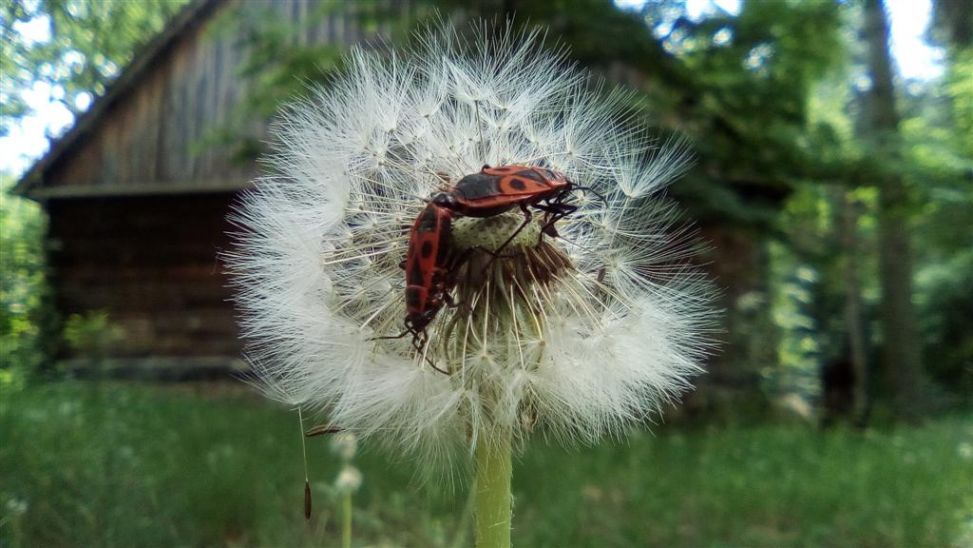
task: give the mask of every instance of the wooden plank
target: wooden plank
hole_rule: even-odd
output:
[[[94,186],[80,185],[59,186],[41,189],[32,192],[32,197],[41,200],[46,200],[70,198],[113,197],[135,196],[168,195],[215,193],[241,190],[252,186],[252,181],[247,181],[235,180],[231,181],[204,181],[176,184],[161,182],[139,182],[127,184],[107,184]]]

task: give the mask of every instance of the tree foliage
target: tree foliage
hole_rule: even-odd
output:
[[[960,76],[962,55],[949,55],[944,77],[923,81],[905,81],[897,76],[887,94],[895,99],[898,118],[893,130],[877,128],[865,118],[871,114],[865,96],[871,88],[857,33],[847,32],[841,47],[849,54],[844,72],[821,81],[812,97],[810,131],[832,136],[816,146],[818,157],[833,168],[825,177],[807,180],[789,202],[779,225],[787,241],[779,273],[808,268],[814,273],[809,311],[817,361],[824,363],[847,354],[849,326],[843,311],[847,303],[847,264],[853,264],[861,275],[862,319],[872,377],[886,375],[887,362],[877,354],[882,341],[881,321],[890,317],[879,308],[884,299],[878,281],[889,270],[876,262],[881,244],[878,230],[879,192],[882,182],[893,176],[899,185],[896,226],[905,231],[915,251],[915,292],[904,290],[905,298],[914,300],[922,339],[909,342],[913,349],[923,347],[923,369],[939,382],[939,388],[962,395],[973,374],[969,367],[973,337],[961,335],[973,332],[965,316],[954,313],[969,303],[968,271],[973,270],[968,251],[973,247],[973,235],[956,227],[973,225],[973,166],[962,114],[973,102],[968,76]],[[863,12],[859,4],[844,6],[843,24],[848,30],[862,27]],[[845,233],[840,228],[842,195],[858,210],[856,223]],[[799,329],[789,329],[786,341],[808,336]],[[898,246],[889,252],[889,264],[900,265]],[[857,242],[853,250],[844,248],[841,239],[850,237]],[[872,382],[873,395],[882,396],[883,386]]]
[[[44,218],[37,204],[10,195],[6,192],[13,181],[8,175],[0,177],[0,391],[10,382],[22,382],[28,373],[40,367],[44,352],[42,339],[48,293],[46,289],[44,259],[42,239],[44,227]]]
[[[7,125],[30,112],[24,94],[40,82],[50,85],[54,99],[61,102],[74,114],[84,110],[94,96],[102,94],[107,84],[129,62],[139,46],[157,33],[168,18],[188,0],[153,0],[141,2],[121,0],[13,0],[4,3],[1,11],[4,42],[0,64],[3,76],[1,132],[7,129]]]
[[[692,207],[695,216],[768,227],[782,199],[791,191],[794,182],[820,170],[806,128],[808,99],[813,85],[840,65],[845,53],[841,46],[839,6],[832,2],[745,2],[737,15],[719,9],[691,18],[685,0],[648,2],[638,10],[619,10],[610,0],[583,0],[563,3],[556,10],[547,2],[530,1],[506,2],[501,6],[480,8],[485,15],[516,14],[516,20],[527,25],[541,24],[549,28],[554,41],[568,46],[572,57],[603,75],[637,89],[632,108],[661,128],[690,137],[698,160],[697,166],[674,191]]]

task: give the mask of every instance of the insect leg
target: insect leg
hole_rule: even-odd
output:
[[[592,187],[576,186],[571,189],[574,190],[580,190],[584,192],[589,192],[594,195],[605,204],[607,205],[607,200],[603,195],[596,191]]]
[[[547,213],[548,217],[541,229],[542,234],[546,234],[551,237],[559,237],[554,225],[557,221],[578,210],[578,206],[562,203],[556,201],[549,204],[539,204],[535,205],[536,208]]]
[[[443,301],[445,302],[446,306],[450,308],[454,308],[458,307],[461,303],[457,303],[449,293],[443,293]]]
[[[372,337],[366,340],[370,341],[379,340],[387,340],[400,339],[411,333],[415,333],[410,329],[408,329],[397,335]]]
[[[422,356],[424,360],[428,363],[431,368],[449,377],[450,373],[438,367],[429,357],[424,354],[424,349],[426,344],[425,331],[420,331],[415,333],[413,340],[413,345],[418,354]]]

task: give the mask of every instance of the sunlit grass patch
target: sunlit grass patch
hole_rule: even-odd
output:
[[[811,429],[779,426],[690,430],[673,425],[635,436],[623,445],[607,445],[571,452],[536,444],[515,465],[514,543],[519,546],[961,546],[973,517],[973,420],[943,420],[924,427],[862,433],[840,430],[824,433]],[[203,398],[187,390],[137,385],[69,383],[39,387],[0,397],[0,544],[5,546],[212,545],[274,546],[335,545],[340,537],[337,497],[330,487],[340,463],[321,439],[310,439],[308,447],[315,506],[314,519],[307,525],[303,518],[303,475],[297,417],[286,410],[270,407],[243,391],[208,391]],[[465,488],[443,495],[412,480],[413,465],[366,453],[356,460],[365,478],[362,490],[355,498],[355,545],[436,546],[469,545],[471,537],[457,533],[466,501]]]

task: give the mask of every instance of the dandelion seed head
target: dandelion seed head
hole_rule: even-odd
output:
[[[625,92],[598,90],[583,71],[566,62],[563,52],[546,50],[539,32],[496,31],[481,23],[461,39],[448,27],[427,31],[409,52],[353,51],[342,76],[286,110],[274,126],[275,149],[266,159],[269,174],[259,179],[235,213],[237,247],[225,256],[235,281],[241,324],[255,376],[269,397],[328,414],[328,421],[365,440],[436,462],[448,462],[461,450],[469,451],[495,428],[509,429],[520,441],[536,431],[563,442],[592,443],[646,421],[686,390],[706,352],[709,312],[706,280],[689,266],[692,248],[676,211],[659,193],[686,165],[685,147],[676,141],[652,141],[624,115]],[[519,208],[493,218],[454,217],[452,251],[463,256],[452,270],[454,307],[444,307],[426,328],[427,344],[418,353],[409,337],[387,338],[402,332],[406,311],[402,263],[408,248],[409,229],[432,194],[486,165],[542,165],[591,190],[573,193],[578,210],[555,223],[558,239],[545,230],[542,211],[511,240],[509,236],[525,219]]]
[[[343,494],[355,493],[361,486],[363,479],[361,472],[355,467],[347,463],[341,470],[335,480],[334,487],[337,492]]]
[[[8,513],[13,516],[20,516],[26,513],[30,507],[26,500],[15,498],[9,498],[4,505]]]

